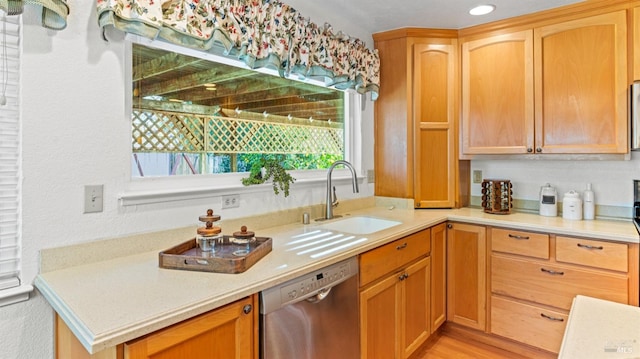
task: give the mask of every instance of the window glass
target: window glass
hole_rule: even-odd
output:
[[[327,169],[335,160],[344,159],[345,147],[346,92],[263,72],[221,63],[134,43],[132,49],[132,177],[143,177],[223,173],[249,171],[252,164],[263,158],[276,158],[288,169]]]

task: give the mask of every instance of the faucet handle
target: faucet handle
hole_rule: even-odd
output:
[[[339,204],[336,192],[336,188],[337,187],[333,186],[332,190],[332,204],[331,202],[332,207],[336,207]]]

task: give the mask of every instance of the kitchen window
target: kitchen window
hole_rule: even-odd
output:
[[[266,156],[279,158],[287,169],[327,169],[333,162],[344,158],[345,92],[316,84],[285,78],[272,74],[133,43],[132,75],[132,177],[138,177],[247,172],[256,159]]]
[[[242,62],[178,46],[157,40],[148,40],[132,35],[126,35],[130,42],[130,81],[131,157],[131,193],[121,196],[122,205],[148,203],[134,200],[136,190],[170,192],[171,200],[184,198],[177,191],[189,197],[187,187],[209,187],[224,188],[241,186],[241,178],[246,177],[253,161],[262,156],[279,158],[299,182],[326,179],[326,169],[336,160],[345,159],[357,165],[359,161],[359,130],[361,95],[354,92],[332,89],[316,81],[287,78],[278,75],[278,71],[264,68],[250,69]],[[150,202],[162,202],[162,193]]]

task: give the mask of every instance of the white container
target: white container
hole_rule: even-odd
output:
[[[557,216],[557,190],[548,183],[546,185],[541,187],[539,199],[539,214],[542,216],[546,216],[553,217]]]
[[[595,217],[595,202],[594,193],[592,190],[591,183],[587,183],[587,187],[583,194],[583,218],[586,220],[593,220]]]
[[[564,219],[577,220],[582,220],[582,201],[580,195],[577,191],[572,190],[572,191],[565,193],[563,199],[563,211],[562,216]]]

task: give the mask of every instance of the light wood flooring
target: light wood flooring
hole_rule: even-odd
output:
[[[413,359],[519,359],[538,358],[542,359],[555,358],[555,356],[547,352],[532,352],[527,349],[520,353],[509,351],[478,341],[455,332],[444,330],[432,336],[426,344],[410,357]]]

